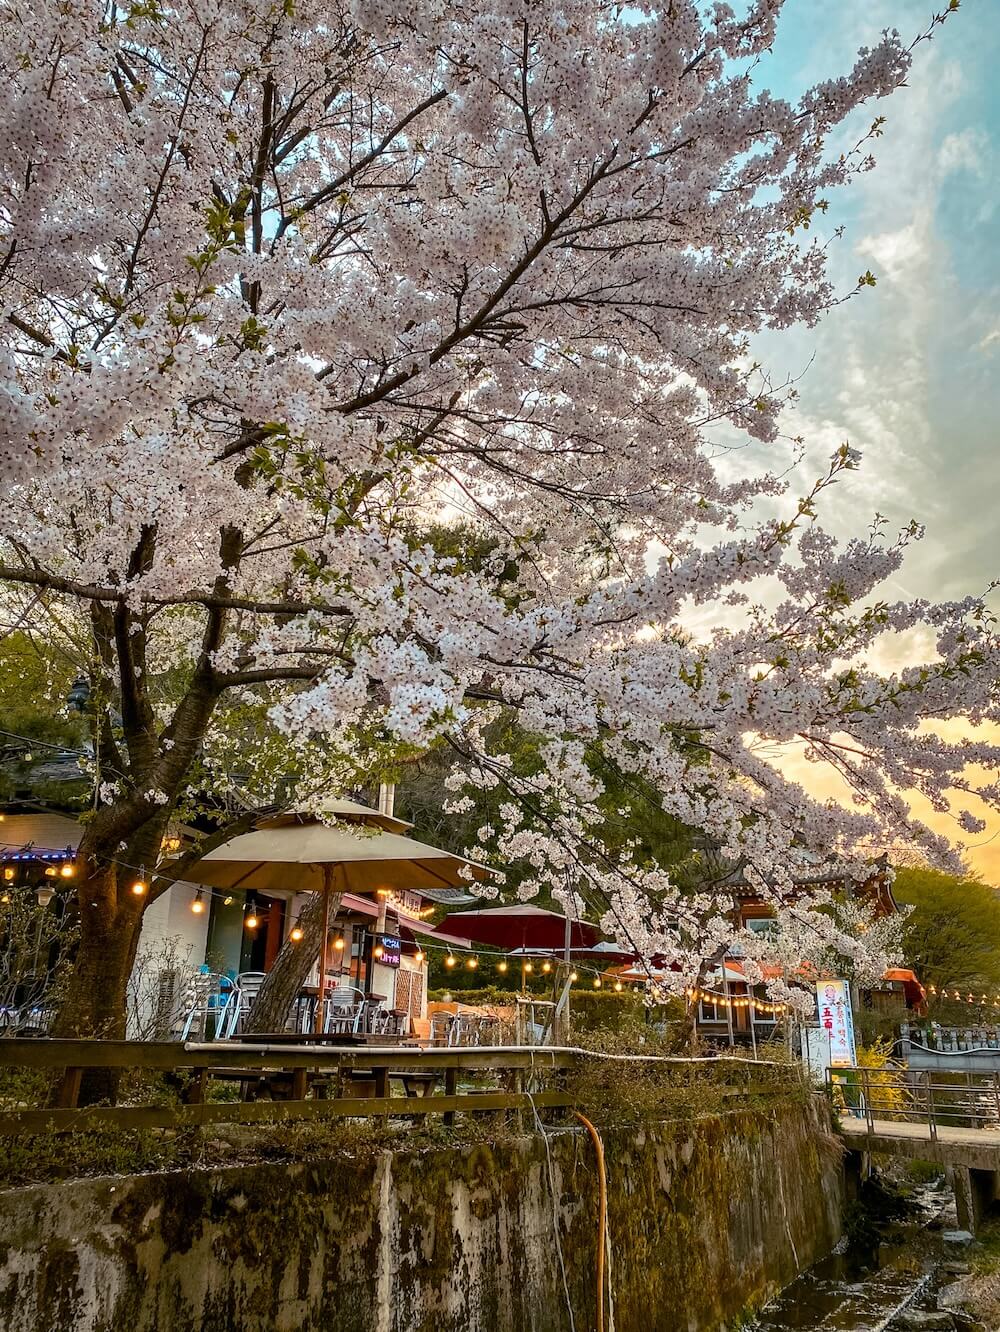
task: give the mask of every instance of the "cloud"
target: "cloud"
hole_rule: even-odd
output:
[[[1000,327],[995,327],[982,338],[977,345],[978,349],[988,354],[992,354],[992,350],[995,344],[1000,343]]]
[[[915,270],[924,267],[929,254],[930,242],[928,219],[923,217],[897,230],[864,237],[857,247],[861,255],[873,258],[882,276],[891,281],[909,281],[915,276]]]
[[[946,135],[939,148],[937,156],[938,164],[943,174],[964,170],[968,171],[981,178],[987,174],[987,160],[990,155],[990,138],[983,129],[970,127],[960,132]]]

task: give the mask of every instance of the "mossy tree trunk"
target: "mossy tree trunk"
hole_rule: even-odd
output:
[[[324,894],[315,893],[298,917],[298,925],[303,934],[297,942],[287,938],[261,987],[244,1027],[247,1031],[256,1033],[279,1032],[284,1030],[293,1004],[322,949],[324,913]],[[335,917],[341,902],[341,893],[333,893],[329,899],[329,921]]]

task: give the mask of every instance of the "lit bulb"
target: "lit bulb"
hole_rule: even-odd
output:
[[[195,914],[202,914],[205,909],[202,892],[197,892],[195,897],[191,904],[191,911]]]
[[[422,950],[418,949],[415,955],[415,961],[420,964],[424,959],[424,954]]]
[[[498,963],[497,970],[501,973],[506,973],[508,969],[508,964],[505,960]]]
[[[575,970],[571,972],[569,978],[572,983],[578,980],[578,974]]]
[[[11,900],[10,893],[4,892],[0,898],[0,903],[5,904],[9,904]]]
[[[64,863],[59,871],[62,877],[67,878],[72,877],[75,873],[75,866],[71,863]]]
[[[251,930],[257,928],[259,924],[259,919],[255,913],[251,913],[246,919],[246,927]]]
[[[57,873],[56,867],[50,865],[46,867],[45,872],[46,877],[55,877]]]
[[[377,945],[374,950],[374,957],[377,959],[381,959],[384,951],[382,945]]]
[[[15,876],[15,868],[8,866],[3,870],[3,876],[6,881],[12,881]]]
[[[233,899],[232,895],[227,895],[223,901],[223,905],[227,907],[232,905],[234,899]]]
[[[593,988],[597,989],[601,987],[601,981],[600,977],[595,977],[593,983]]]
[[[147,891],[148,885],[143,879],[139,879],[132,883],[131,889],[132,893],[137,896],[143,896]]]
[[[334,942],[334,949],[339,952],[344,950],[345,946],[345,942],[343,937],[338,937]]]
[[[478,958],[473,957],[468,959],[466,964],[467,968],[471,970],[475,970],[479,965]]]
[[[531,962],[527,962],[524,967],[524,971],[528,974],[532,973],[533,969],[533,965]]]
[[[454,968],[457,963],[455,957],[449,954],[444,961],[445,966],[449,968]]]
[[[616,981],[614,986],[615,992],[620,992],[624,989],[621,981]]]
[[[298,942],[303,938],[304,932],[298,925],[292,927],[289,934],[290,939],[294,942]]]
[[[542,964],[542,970],[545,974],[551,972],[551,963],[547,961]]]

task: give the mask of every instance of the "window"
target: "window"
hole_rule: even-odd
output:
[[[698,1015],[699,1021],[706,1023],[718,1023],[725,1022],[725,1011],[723,1003],[710,997],[702,997],[699,1001],[699,1011]]]
[[[771,935],[777,933],[778,923],[776,919],[772,917],[756,917],[745,920],[745,926],[751,933],[765,935]]]

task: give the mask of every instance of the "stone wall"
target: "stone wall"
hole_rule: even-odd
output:
[[[369,1153],[292,1165],[271,1164],[77,1181],[0,1193],[0,1326],[7,1332],[360,1332],[545,1332],[569,1328],[568,1297],[578,1332],[594,1328],[597,1180],[593,1147],[582,1131],[562,1129],[535,1136],[430,1151]],[[831,1248],[839,1233],[842,1172],[821,1103],[787,1103],[782,1108],[606,1132],[615,1332],[720,1332]],[[562,1256],[554,1236],[557,1214]]]

